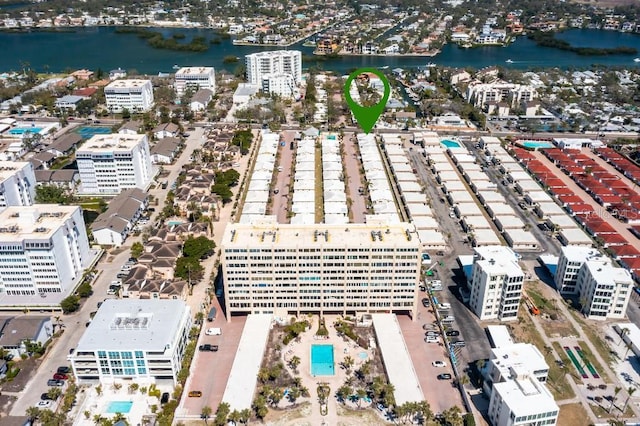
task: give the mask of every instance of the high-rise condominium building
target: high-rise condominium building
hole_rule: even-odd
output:
[[[153,87],[150,80],[125,79],[127,80],[116,80],[109,84],[104,88],[107,110],[113,113],[119,113],[126,109],[130,112],[145,112],[150,110],[154,102]]]
[[[81,181],[81,192],[85,194],[105,194],[114,195],[119,194],[121,190],[135,187],[146,190],[152,179],[152,165],[147,136],[143,134],[108,134],[94,136],[75,152]]]
[[[268,51],[251,54],[246,56],[247,79],[249,83],[258,85],[264,92],[273,93],[286,97],[290,97],[294,90],[302,81],[302,56],[300,51],[282,51]]]
[[[82,274],[90,259],[89,245],[81,209],[79,206],[39,205],[27,207],[8,207],[0,213],[0,278],[0,292],[10,296],[21,296],[64,292],[70,288]]]
[[[36,181],[33,166],[30,162],[22,162],[0,161],[0,210],[8,206],[28,206],[34,203],[35,193]]]
[[[216,88],[215,75],[215,71],[213,67],[184,67],[176,71],[174,87],[178,96],[182,96],[188,88],[192,88],[194,94],[199,89],[207,89],[215,93]]]

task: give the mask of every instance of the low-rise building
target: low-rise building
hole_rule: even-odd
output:
[[[78,343],[74,352],[69,358],[75,376],[80,384],[96,380],[106,384],[123,380],[134,380],[138,383],[153,383],[158,380],[172,380],[175,385],[178,381],[177,375],[181,368],[192,322],[190,309],[187,304],[180,300],[138,300],[134,299],[120,300],[109,299],[103,303]]]
[[[510,248],[501,246],[476,247],[470,285],[471,294],[469,305],[474,312],[481,320],[496,319],[507,321],[516,319],[523,287],[524,275],[518,263],[518,257]]]
[[[208,89],[199,89],[193,96],[190,101],[190,110],[193,112],[198,112],[206,110],[206,109],[213,98],[213,92]]]
[[[28,353],[27,343],[37,344],[44,346],[54,333],[51,317],[47,316],[26,316],[0,318],[0,347],[7,353],[17,357]]]
[[[150,150],[151,157],[154,164],[171,164],[174,160],[180,149],[181,143],[180,139],[171,137],[166,137],[159,140]]]
[[[123,191],[110,202],[107,210],[99,215],[91,225],[92,234],[97,244],[111,246],[118,246],[122,245],[130,231],[133,229],[135,223],[142,214],[147,205],[147,193],[137,188],[131,188]]]

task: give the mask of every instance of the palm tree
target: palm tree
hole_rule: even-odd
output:
[[[371,390],[375,398],[381,398],[385,388],[385,382],[382,376],[375,376],[373,379],[371,386]]]
[[[296,387],[292,387],[289,391],[288,396],[288,398],[291,403],[295,403],[296,401],[301,395],[300,389]]]
[[[53,400],[57,400],[62,394],[62,390],[58,387],[51,387],[47,392],[47,396]]]
[[[614,394],[611,400],[611,403],[609,408],[608,411],[610,413],[612,409],[617,398],[618,393],[623,389],[620,387],[615,387],[614,390]]]
[[[382,399],[384,405],[389,406],[395,405],[395,398],[394,396],[395,388],[391,383],[387,383],[389,384],[386,384],[383,390],[383,395]]]
[[[423,420],[423,424],[429,421],[433,418],[433,413],[431,410],[429,403],[426,401],[420,401],[418,404],[417,409],[418,413],[422,416]]]
[[[356,391],[356,395],[358,398],[357,402],[358,408],[360,408],[362,399],[366,397],[367,395],[367,391],[363,388],[358,388]]]
[[[463,426],[463,421],[461,415],[461,411],[460,407],[456,406],[452,406],[452,407],[446,410],[442,413],[444,417],[446,424],[453,426]]]
[[[40,409],[36,407],[31,406],[26,409],[26,415],[31,419],[35,421],[35,420],[39,418],[40,414]]]
[[[296,356],[294,356],[290,359],[289,364],[289,366],[295,371],[297,372],[297,368],[301,362],[301,361],[300,357]]]
[[[201,412],[201,417],[204,421],[206,425],[207,424],[208,418],[211,416],[212,412],[212,408],[208,405],[206,405],[202,407]],[[219,407],[218,412],[220,409]]]
[[[630,329],[625,327],[626,328],[622,328],[620,335],[621,338],[620,343],[621,344],[623,343],[624,339],[625,336],[630,333]]]
[[[345,384],[338,388],[336,395],[341,402],[345,403],[348,397],[352,394],[353,390],[349,385]]]
[[[635,387],[629,386],[631,387],[627,388],[627,394],[628,394],[623,407],[622,412],[623,413],[625,412],[628,405],[628,403],[631,397],[637,390],[637,388]]]
[[[244,410],[240,411],[240,417],[239,419],[240,423],[245,424],[247,424],[251,418],[251,410],[249,409],[242,409]]]
[[[352,357],[348,355],[344,357],[342,364],[343,367],[347,372],[349,374],[352,367],[353,367],[354,363],[354,361]]]
[[[229,415],[227,420],[236,424],[240,422],[241,415],[239,411],[238,410],[233,410]]]

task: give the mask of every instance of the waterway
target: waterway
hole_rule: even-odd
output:
[[[109,70],[119,67],[148,74],[173,71],[173,66],[204,65],[233,71],[239,64],[224,64],[223,57],[232,55],[243,59],[244,55],[266,49],[261,47],[233,45],[231,39],[223,39],[211,30],[201,29],[156,29],[168,37],[177,33],[185,34],[185,43],[196,35],[205,36],[208,40],[219,39],[219,44],[211,44],[206,52],[181,52],[150,48],[145,41],[134,34],[117,34],[114,27],[92,27],[65,31],[0,32],[0,44],[2,51],[0,58],[0,71],[20,70],[25,63],[40,72],[58,72],[81,68]],[[303,68],[315,66],[321,69],[344,73],[359,67],[409,67],[424,66],[429,63],[452,67],[469,67],[479,68],[494,65],[503,65],[520,69],[550,67],[575,68],[588,68],[595,64],[630,68],[640,66],[633,61],[635,55],[582,56],[569,52],[539,46],[525,37],[520,37],[508,47],[490,47],[463,49],[453,44],[444,45],[441,53],[434,57],[372,56],[344,56],[328,59],[311,58],[312,48],[304,47],[300,43],[289,48],[303,51]],[[578,46],[615,47],[624,45],[634,47],[640,52],[640,36],[610,31],[586,30],[569,30],[557,36]]]

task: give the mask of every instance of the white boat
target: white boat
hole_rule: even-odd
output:
[[[637,63],[640,62],[640,58],[635,58],[633,61]]]
[[[176,70],[181,69],[179,68],[181,67],[176,64],[174,64],[173,69]]]
[[[514,62],[510,59],[507,59],[505,62],[510,64]]]

